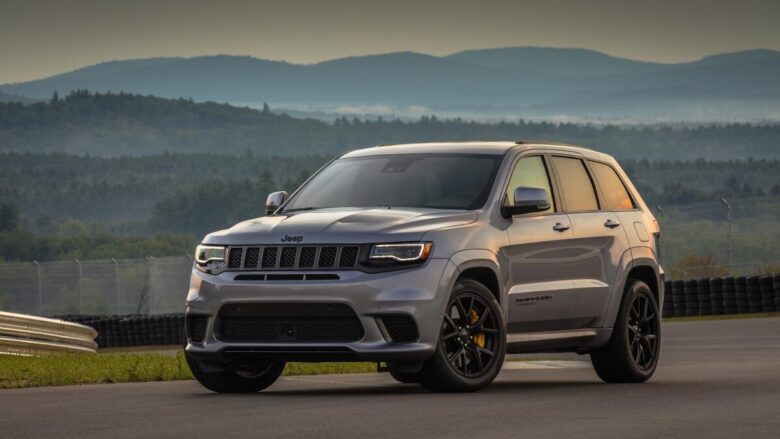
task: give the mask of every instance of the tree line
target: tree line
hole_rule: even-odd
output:
[[[333,155],[352,149],[380,144],[448,140],[502,140],[541,139],[579,144],[603,151],[622,159],[691,160],[704,157],[711,159],[780,158],[780,124],[752,124],[746,123],[679,125],[600,125],[527,121],[523,120],[489,123],[426,116],[414,121],[340,117],[331,123],[308,118],[298,118],[276,113],[266,106],[261,110],[209,102],[199,103],[184,99],[169,99],[120,93],[97,94],[83,90],[73,92],[67,96],[30,104],[0,103],[0,150],[108,156],[135,155],[155,155],[163,152],[241,154],[247,151],[264,155]]]

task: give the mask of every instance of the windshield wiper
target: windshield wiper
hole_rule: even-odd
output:
[[[319,209],[319,207],[302,207],[300,208],[286,209],[282,212],[285,213],[300,211],[310,211]]]

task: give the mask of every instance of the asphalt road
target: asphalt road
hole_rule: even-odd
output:
[[[476,394],[430,394],[413,385],[396,384],[387,374],[344,375],[283,378],[265,392],[249,395],[220,395],[206,392],[194,382],[97,385],[0,391],[0,438],[42,438],[77,437],[113,438],[202,437],[432,437],[497,438],[510,437],[553,438],[738,437],[743,438],[780,437],[780,318],[678,323],[665,324],[661,363],[654,378],[646,384],[602,384],[590,367],[583,363],[543,362],[504,370],[492,386]]]

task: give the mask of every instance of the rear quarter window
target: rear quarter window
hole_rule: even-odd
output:
[[[610,166],[599,162],[589,161],[589,164],[604,199],[605,209],[612,210],[630,210],[636,207],[623,182],[614,169]]]

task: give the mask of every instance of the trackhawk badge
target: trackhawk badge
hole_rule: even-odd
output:
[[[293,242],[298,243],[302,241],[304,237],[299,235],[295,236],[285,235],[280,241],[284,243],[289,242]]]

